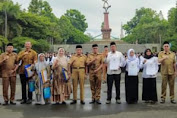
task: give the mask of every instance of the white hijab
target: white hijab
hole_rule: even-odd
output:
[[[134,49],[129,49],[127,53],[128,59],[128,61],[133,61],[137,58],[136,57],[134,53],[134,56],[130,56],[130,53],[133,52],[135,53],[135,51]]]
[[[45,60],[44,61],[40,61],[40,56],[44,55],[45,57],[45,54],[44,53],[40,53],[38,56],[38,61],[35,66],[36,66],[36,70],[39,72],[47,67],[47,64]]]

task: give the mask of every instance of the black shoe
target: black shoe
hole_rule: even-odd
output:
[[[26,103],[27,104],[32,104],[32,100],[29,99]]]
[[[42,105],[39,103],[35,103],[36,106]]]
[[[79,102],[83,105],[86,103],[83,101]]]
[[[3,106],[7,106],[8,105],[8,101],[5,101],[3,104]]]
[[[95,102],[95,100],[91,100],[93,101],[89,102],[89,104],[94,104]]]
[[[58,102],[54,103],[51,105],[60,105],[60,103]]]
[[[77,102],[78,101],[74,100],[69,104],[76,104]]]
[[[63,100],[62,105],[66,105],[66,102],[64,101]]]
[[[172,105],[173,104],[176,104],[176,101],[175,100],[171,100]]]
[[[26,100],[22,100],[21,103],[22,104],[26,104]]]
[[[12,102],[11,100],[10,103],[12,105],[16,105],[16,103]]]
[[[97,105],[98,104],[101,104],[100,100],[96,100]]]
[[[60,103],[58,102],[56,102],[55,105],[60,105]]]

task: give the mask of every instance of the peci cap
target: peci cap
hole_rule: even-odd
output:
[[[78,48],[82,48],[82,46],[81,45],[77,45],[76,48],[77,49]]]
[[[115,45],[117,44],[115,42],[111,42],[110,45],[110,46]]]
[[[92,47],[92,48],[97,47],[99,46],[97,44],[93,44]]]

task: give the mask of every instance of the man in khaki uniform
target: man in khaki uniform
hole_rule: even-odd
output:
[[[9,84],[11,89],[10,103],[11,105],[15,105],[17,103],[14,103],[15,96],[16,84],[16,71],[18,67],[17,60],[17,54],[15,53],[13,53],[13,45],[14,44],[10,43],[7,45],[6,52],[0,55],[0,63],[2,70],[2,76],[3,80],[2,78],[3,84],[3,90],[4,104],[2,105],[8,105],[9,100],[8,96],[8,92]]]
[[[101,104],[100,100],[101,88],[101,78],[102,72],[103,62],[103,58],[102,54],[98,53],[98,46],[97,44],[93,44],[92,47],[93,53],[89,54],[88,58],[87,59],[87,66],[89,66],[89,72],[90,86],[92,94],[92,102],[91,100],[90,104],[94,104],[96,102],[97,104]]]
[[[162,86],[161,99],[161,103],[165,103],[166,95],[167,82],[169,85],[170,91],[170,95],[171,103],[176,104],[176,101],[174,99],[174,87],[175,81],[176,71],[177,73],[176,68],[176,62],[175,53],[174,53],[170,51],[170,47],[169,42],[164,42],[164,43],[163,47],[164,51],[161,51],[158,56],[159,62],[160,64],[161,62],[161,68],[162,82]]]
[[[70,77],[71,71],[70,67],[71,69],[72,67],[72,71],[73,87],[73,102],[72,100],[71,104],[76,104],[77,102],[77,95],[78,81],[80,85],[80,101],[81,99],[80,103],[83,104],[85,104],[84,99],[84,87],[85,77],[85,73],[87,72],[86,68],[87,70],[86,63],[86,58],[87,58],[86,56],[82,54],[82,47],[81,45],[77,45],[76,48],[76,54],[72,56],[68,64],[69,75]]]
[[[37,53],[33,50],[31,49],[32,45],[31,42],[26,42],[25,45],[25,50],[21,51],[18,55],[18,61],[22,63],[21,64],[19,68],[19,72],[22,86],[22,100],[21,104],[26,104],[24,103],[31,104],[32,102],[32,92],[29,92],[28,90],[28,99],[27,101],[26,92],[26,83],[28,86],[28,81],[32,78],[26,78],[25,73],[25,68],[24,70],[25,65],[32,64],[32,65],[36,63],[37,61]]]

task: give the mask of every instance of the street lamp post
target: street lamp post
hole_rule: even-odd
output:
[[[162,39],[161,34],[159,34],[159,38],[160,46],[162,45]]]

